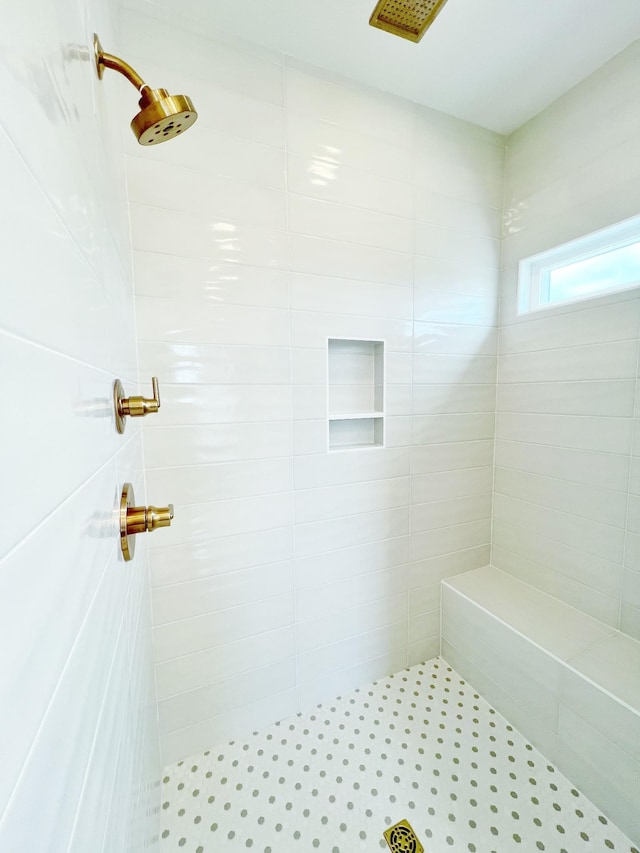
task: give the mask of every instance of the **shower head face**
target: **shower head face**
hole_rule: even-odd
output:
[[[375,27],[414,42],[419,42],[445,4],[447,0],[379,0],[372,14],[369,22],[371,26]]]
[[[139,143],[146,146],[158,144],[180,135],[186,131],[197,119],[197,113],[190,98],[183,95],[171,96],[166,89],[151,89],[145,86],[141,92],[141,98],[139,102],[141,109],[131,122],[131,127]]]

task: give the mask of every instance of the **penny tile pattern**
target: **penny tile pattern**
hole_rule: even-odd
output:
[[[631,842],[467,683],[440,658],[393,675],[255,733],[245,741],[225,744],[165,768],[162,789],[161,852],[217,853],[251,849],[263,853],[348,853],[388,848],[382,832],[407,818],[425,849],[433,853],[450,850],[489,853],[552,851],[556,853],[638,852]]]

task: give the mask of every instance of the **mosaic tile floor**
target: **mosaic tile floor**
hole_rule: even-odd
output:
[[[223,853],[251,848],[260,853],[348,853],[388,848],[382,832],[407,818],[427,853],[444,853],[449,850],[491,853],[550,851],[557,853],[591,853],[612,850],[638,853],[627,838],[612,824],[463,680],[444,661],[437,659],[401,672],[252,735],[246,742],[234,742],[167,767],[162,787],[161,853],[183,850],[193,853]],[[398,851],[413,851],[409,845],[398,847]]]

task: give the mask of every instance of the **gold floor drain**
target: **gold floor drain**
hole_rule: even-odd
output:
[[[392,853],[424,853],[424,849],[407,820],[403,820],[384,832],[384,837]]]

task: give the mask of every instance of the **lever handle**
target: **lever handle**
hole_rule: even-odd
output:
[[[126,483],[123,487],[120,506],[120,525],[121,549],[126,562],[132,559],[135,551],[135,541],[133,537],[138,534],[146,532],[152,532],[161,527],[170,527],[174,516],[174,508],[171,503],[166,507],[144,506],[134,506],[135,498],[132,483]]]
[[[114,400],[116,419],[116,426],[119,433],[123,433],[125,428],[125,416],[142,417],[158,411],[161,405],[158,378],[152,376],[152,382],[153,398],[147,398],[140,396],[125,397],[122,383],[118,379],[114,384]]]

